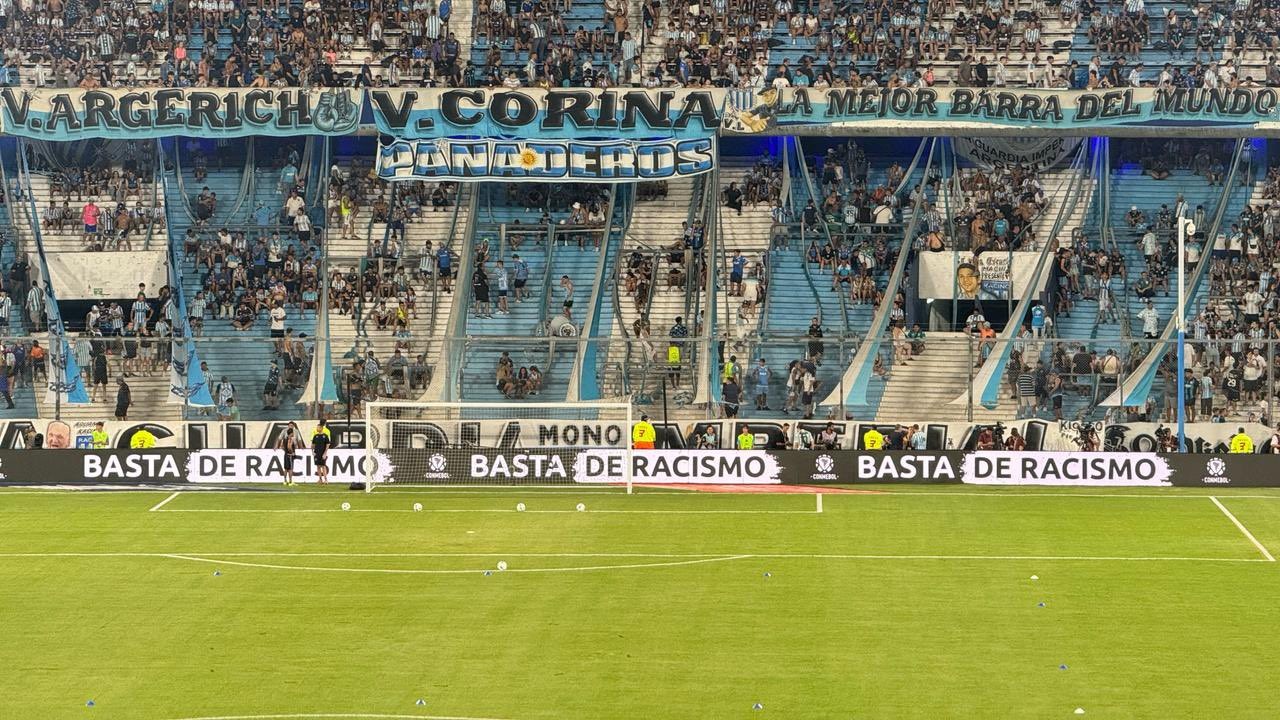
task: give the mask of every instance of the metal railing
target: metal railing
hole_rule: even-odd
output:
[[[716,368],[737,357],[741,418],[797,419],[804,416],[901,421],[987,421],[1035,418],[1049,421],[1174,422],[1177,407],[1176,341],[1123,338],[1110,350],[1092,349],[1088,340],[1049,337],[983,340],[977,337],[927,334],[921,339],[900,338],[884,344],[878,353],[872,380],[874,403],[861,407],[805,406],[805,395],[787,379],[790,363],[815,355],[814,342],[822,343],[814,396],[843,392],[841,369],[860,344],[857,338],[780,337],[746,341],[692,337],[679,340],[683,347],[712,346]],[[414,339],[398,362],[388,344],[375,356],[381,368],[376,375],[360,378],[360,401],[391,397],[412,400],[420,396],[437,372],[430,348],[455,340],[469,352],[487,352],[495,360],[490,367],[472,363],[459,372],[457,392],[463,402],[563,401],[569,383],[569,369],[545,368],[540,362],[560,343],[594,345],[600,357],[623,354],[621,343],[631,344],[632,357],[645,358],[642,378],[633,369],[631,402],[656,416],[666,413],[692,419],[723,416],[724,402],[692,403],[697,359],[683,354],[675,365],[665,361],[670,338],[660,335],[644,339],[492,337]],[[139,344],[132,338],[71,336],[71,345],[90,399],[89,404],[45,403],[47,368],[27,359],[9,374],[10,410],[0,390],[0,418],[103,419],[114,415],[119,378],[124,377],[134,396],[129,415],[155,420],[183,418],[181,398],[170,401],[170,343],[157,339]],[[1187,339],[1187,422],[1272,423],[1280,374],[1275,365],[1280,340],[1229,340]],[[274,420],[345,414],[346,407],[299,403],[312,366],[305,359],[318,349],[307,339],[303,364],[282,363],[280,410],[264,410],[261,394],[267,368],[253,359],[275,355],[278,341],[260,334],[239,337],[193,337],[196,353],[205,360],[214,406],[188,408],[187,417],[206,419]],[[1007,343],[1011,359],[1000,378],[998,402],[989,410],[975,400],[963,405],[949,405],[942,400],[974,380],[981,366],[1003,351]],[[1099,404],[1108,394],[1127,391],[1131,370],[1153,351],[1161,360],[1155,384],[1141,405],[1108,408]],[[537,365],[544,376],[535,396],[530,388],[498,387],[498,352],[508,352],[514,372]],[[753,371],[762,357],[770,370],[762,410],[755,407],[759,384]],[[220,401],[218,384],[224,375],[235,388],[236,412]],[[355,356],[336,356],[333,370],[340,378],[355,373]],[[37,337],[0,336],[2,346],[30,348]],[[352,347],[361,339],[335,331],[330,341],[333,348]],[[1020,397],[1017,380],[1024,370],[1032,377],[1033,395]],[[919,371],[929,374],[929,384],[918,383]]]

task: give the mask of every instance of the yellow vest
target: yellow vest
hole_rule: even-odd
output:
[[[108,434],[104,431],[96,430],[92,432],[92,447],[96,449],[103,449],[107,447],[108,443]]]
[[[884,443],[884,435],[876,430],[872,429],[865,432],[863,440],[864,448],[868,450],[879,450],[883,449]]]
[[[752,450],[754,447],[754,435],[747,433],[742,433],[737,436],[737,446],[739,450]]]
[[[653,443],[656,439],[656,431],[652,424],[646,421],[640,421],[633,426],[632,439],[634,443],[647,442]]]
[[[154,448],[156,440],[154,435],[148,431],[144,430],[140,430],[133,435],[131,439],[130,447],[136,449]]]
[[[667,356],[667,360],[670,365],[678,365],[680,362],[680,348],[674,344],[668,347]]]
[[[1229,449],[1231,453],[1238,454],[1252,454],[1254,451],[1254,445],[1251,437],[1244,433],[1239,433],[1231,437]]]

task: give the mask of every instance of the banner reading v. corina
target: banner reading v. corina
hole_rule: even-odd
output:
[[[721,124],[724,134],[812,134],[845,135],[853,132],[918,134],[941,130],[995,133],[1031,130],[1040,135],[1079,135],[1096,128],[1128,128],[1147,133],[1153,128],[1194,128],[1201,133],[1218,131],[1239,136],[1243,130],[1280,132],[1280,89],[1263,87],[1210,89],[1167,88],[1128,88],[1100,91],[1030,90],[994,88],[874,88],[768,88],[757,91],[731,91]]]
[[[309,89],[293,88],[229,89],[210,88],[140,89],[30,89],[4,88],[0,90],[0,121],[6,134],[46,140],[72,140],[94,138],[129,139],[183,135],[214,137],[310,135],[341,135],[354,133],[359,128],[364,91],[348,88]]]
[[[368,92],[378,131],[401,139],[440,138],[476,138],[541,140],[598,139],[627,139],[634,140],[707,138],[717,132],[727,89],[599,89],[577,88],[555,89],[456,89],[373,89]]]

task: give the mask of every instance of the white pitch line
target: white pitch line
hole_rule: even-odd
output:
[[[320,720],[324,719],[335,720],[501,720],[503,719],[465,716],[383,714],[355,713],[326,713],[312,714],[284,714],[208,716],[189,718],[181,718],[175,720]]]
[[[169,513],[378,513],[476,513],[565,514],[592,513],[599,514],[774,514],[807,515],[816,514],[811,510],[752,510],[730,509],[681,510],[671,509],[590,509],[583,511],[572,509],[551,509],[518,511],[512,508],[508,509],[480,508],[440,509],[425,508],[421,511],[406,509],[361,509],[353,508],[349,510],[333,509],[264,509],[242,508],[194,509],[185,509],[165,510]]]
[[[280,570],[377,574],[426,574],[430,575],[457,574],[479,574],[492,568],[451,569],[379,568],[361,568],[318,566],[302,566],[261,563],[255,563],[189,555],[167,554],[161,557],[226,566],[233,566]],[[573,566],[546,568],[514,568],[501,572],[524,573],[578,572],[685,566],[751,558],[751,555],[735,555],[731,556],[709,557],[689,560],[617,565]]]
[[[913,560],[960,561],[1074,561],[1097,562],[1209,562],[1242,563],[1273,562],[1262,558],[1228,558],[1173,556],[984,555],[938,554],[847,554],[825,553],[736,553],[708,554],[622,553],[506,553],[497,551],[482,553],[333,553],[229,552],[169,553],[147,552],[50,552],[0,553],[0,559],[9,558],[178,558],[217,562],[207,558],[258,557],[340,557],[344,558],[427,557],[495,557],[566,558],[607,558],[620,557],[688,559],[702,561],[720,561],[730,559],[869,560],[878,561]],[[284,566],[291,570],[298,566]]]
[[[445,552],[423,553],[363,553],[341,552],[267,552],[58,552],[36,553],[0,553],[0,558],[57,558],[128,557],[170,557],[176,555],[215,557],[304,557],[377,558],[491,557],[576,558],[700,558],[720,557],[733,553],[589,553],[567,552],[536,553],[522,552]]]
[[[149,509],[149,512],[157,512],[167,504],[178,497],[182,493],[178,490]]]
[[[1216,496],[1209,497],[1217,507],[1244,535],[1256,548],[1268,562],[1275,562],[1275,558],[1271,554],[1256,538],[1245,526],[1242,522],[1221,503]]]

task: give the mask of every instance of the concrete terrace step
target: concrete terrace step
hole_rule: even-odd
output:
[[[926,350],[903,365],[897,364],[890,369],[884,393],[876,410],[875,420],[905,422],[926,419],[940,421],[965,421],[970,419],[969,403],[953,404],[955,400],[969,393],[972,375],[978,371],[966,359],[975,356],[970,351],[969,340],[961,333],[932,332],[926,336]],[[1016,414],[1016,404],[1001,387],[998,410],[989,411],[981,407],[976,398],[972,404],[973,420],[1009,418]]]

